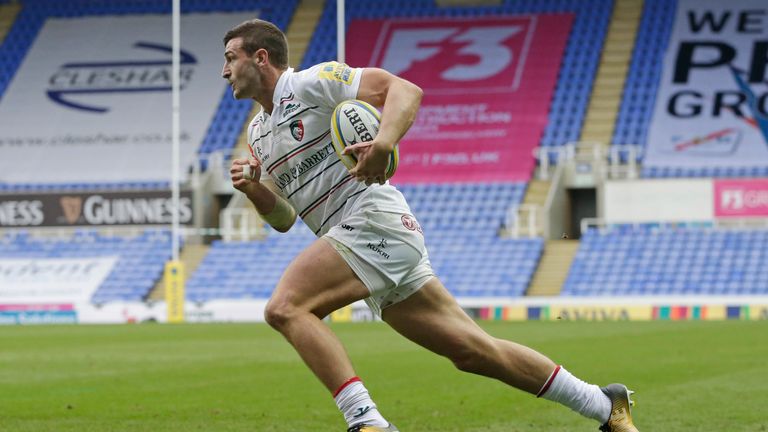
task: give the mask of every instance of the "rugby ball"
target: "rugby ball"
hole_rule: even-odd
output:
[[[331,131],[332,141],[335,151],[343,164],[349,170],[355,167],[358,159],[352,154],[345,155],[341,152],[349,145],[373,140],[379,131],[380,115],[376,108],[361,100],[348,100],[339,104],[335,109],[331,118]],[[386,179],[390,179],[396,171],[399,159],[398,145],[396,144],[394,150],[390,153],[388,165],[386,171]]]

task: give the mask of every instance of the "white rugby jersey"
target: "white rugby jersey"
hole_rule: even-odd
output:
[[[321,236],[345,217],[363,207],[387,211],[411,213],[400,192],[390,185],[370,185],[356,181],[341,162],[334,150],[330,132],[330,122],[333,111],[338,104],[346,100],[356,98],[363,70],[335,62],[326,62],[297,73],[290,67],[278,79],[273,97],[274,106],[271,113],[266,113],[263,107],[250,123],[248,130],[249,142],[253,155],[262,162],[261,180],[272,179],[304,222],[316,235]]]

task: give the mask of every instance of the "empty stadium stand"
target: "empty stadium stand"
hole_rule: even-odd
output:
[[[118,300],[129,301],[141,301],[146,297],[157,281],[161,278],[165,262],[171,258],[171,233],[165,229],[147,229],[136,237],[116,236],[106,236],[89,229],[76,231],[71,238],[32,237],[27,231],[18,231],[7,233],[0,239],[0,258],[30,259],[35,258],[72,258],[119,257],[110,274],[91,298],[91,302],[97,304]]]
[[[663,64],[663,58],[669,38],[676,9],[676,0],[645,0],[640,24],[626,81],[623,95],[612,142],[614,144],[645,144],[655,101],[656,91],[660,81]]]
[[[584,231],[560,295],[565,296],[768,295],[768,230],[646,224],[614,226]],[[499,234],[510,207],[521,204],[529,183],[398,184],[424,229],[434,271],[454,295],[464,298],[525,296],[543,254],[545,240],[540,237],[508,239]],[[499,6],[466,6],[438,7],[433,0],[355,0],[347,3],[347,22],[359,18],[439,16],[472,18],[480,16],[570,12],[575,14],[574,26],[569,37],[551,106],[547,125],[539,144],[555,160],[558,148],[580,138],[602,50],[614,8],[614,0],[502,0]],[[17,230],[0,237],[0,258],[39,258],[120,256],[115,268],[90,300],[94,303],[146,300],[162,276],[163,265],[170,257],[170,232],[153,228],[136,237],[105,236],[92,230],[79,230],[71,239],[42,238]],[[300,222],[288,234],[269,233],[264,240],[228,242],[217,240],[187,281],[187,300],[200,303],[221,299],[268,299],[285,267],[316,237]],[[678,0],[645,0],[611,142],[615,146],[646,144],[665,52]],[[148,0],[87,1],[26,0],[0,47],[0,99],[47,17],[170,13],[170,4]],[[250,101],[233,101],[229,89],[224,89],[216,112],[197,151],[203,163],[212,152],[231,153],[253,106]],[[239,0],[220,2],[212,0],[190,0],[182,2],[184,12],[201,12],[259,10],[259,15],[286,29],[300,0]],[[299,68],[336,58],[336,2],[328,0]],[[154,189],[168,189],[168,182],[27,184],[0,184],[0,193]],[[644,167],[643,177],[768,177],[768,166],[752,168],[724,168],[693,169]],[[562,240],[572,247],[578,241]]]
[[[621,101],[621,95],[629,67],[629,63],[642,11],[643,3],[633,0],[614,0],[613,11],[604,44],[600,62],[594,83],[580,139],[581,141],[599,143],[603,146],[609,146],[615,126],[617,111]]]
[[[583,235],[580,246],[561,295],[581,296],[675,295],[768,295],[768,273],[762,270],[768,266],[768,230],[731,230],[702,227],[672,227],[649,224],[634,226],[618,226],[605,229],[591,229]]]
[[[525,190],[525,183],[500,183],[496,184],[444,184],[402,185],[397,187],[403,192],[424,229],[427,244],[434,269],[449,289],[458,296],[513,297],[523,295],[538,262],[543,245],[542,238],[520,239],[499,238],[498,233],[509,207],[521,201]],[[187,286],[187,299],[200,302],[224,298],[265,298],[269,297],[285,267],[305,247],[316,238],[300,221],[288,234],[271,234],[263,241],[241,242],[214,242],[209,253],[189,280]]]

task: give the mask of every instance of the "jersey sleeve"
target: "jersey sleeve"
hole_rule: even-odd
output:
[[[333,61],[319,64],[301,72],[301,77],[296,88],[299,97],[319,106],[334,108],[343,101],[356,98],[360,84],[362,68],[353,68],[345,64]]]
[[[250,157],[256,158],[256,151],[254,147],[255,146],[254,139],[254,132],[256,128],[257,120],[258,116],[251,120],[248,126],[246,136],[248,149],[250,153]]]

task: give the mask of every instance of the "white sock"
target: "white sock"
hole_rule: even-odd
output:
[[[370,397],[369,392],[358,377],[353,377],[341,386],[334,395],[334,399],[339,409],[344,416],[348,426],[351,426],[362,423],[373,426],[380,426],[385,427],[389,424],[379,412],[375,404]]]
[[[560,365],[555,370],[542,388],[537,396],[549,400],[560,403],[585,416],[597,420],[602,424],[608,421],[612,406],[610,399],[605,395],[597,385],[589,384],[573,376]]]

